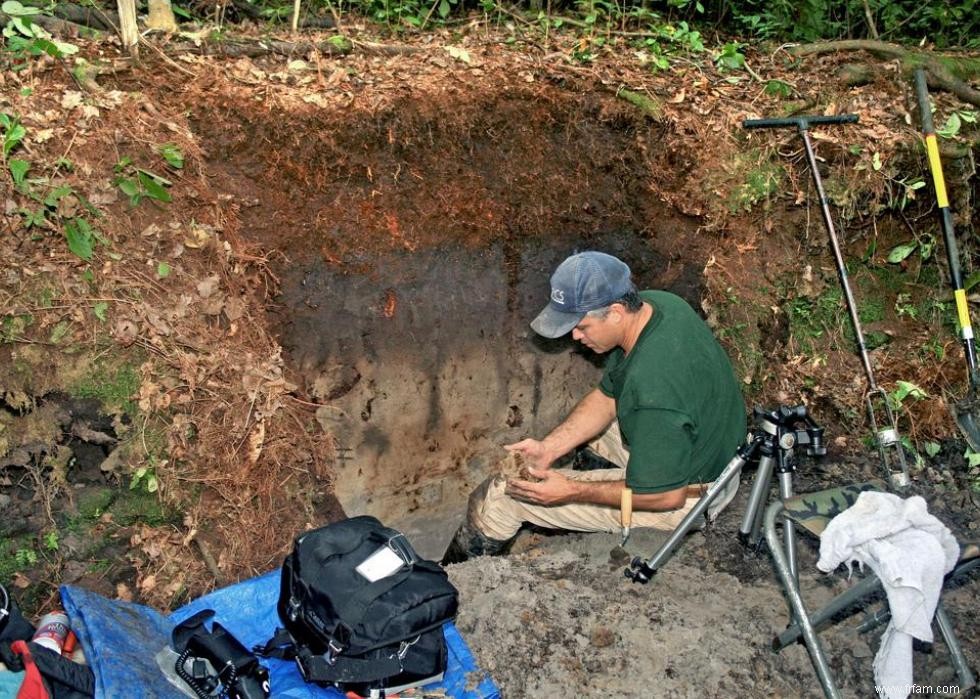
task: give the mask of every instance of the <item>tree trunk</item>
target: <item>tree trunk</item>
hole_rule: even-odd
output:
[[[138,54],[138,45],[139,35],[136,18],[136,13],[135,0],[117,0],[117,5],[120,17],[120,34],[123,46],[135,58]]]
[[[149,12],[146,24],[149,29],[172,33],[177,33],[177,23],[172,9],[170,0],[148,0],[148,6]]]

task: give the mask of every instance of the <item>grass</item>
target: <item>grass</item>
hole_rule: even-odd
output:
[[[784,170],[782,166],[764,158],[756,148],[736,157],[736,172],[744,172],[744,178],[742,183],[732,188],[727,198],[726,203],[730,212],[735,213],[743,211],[750,211],[758,203],[766,200],[778,191],[784,175]]]
[[[121,526],[130,526],[137,523],[141,523],[151,526],[172,525],[179,526],[183,520],[180,510],[164,505],[156,494],[151,494],[139,489],[133,490],[122,490],[117,493],[118,497],[112,506],[110,511],[113,516],[113,522]]]

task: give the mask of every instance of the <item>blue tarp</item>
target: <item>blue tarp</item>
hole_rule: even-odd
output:
[[[210,593],[165,616],[146,606],[109,599],[78,587],[64,585],[61,589],[62,602],[95,675],[98,697],[109,699],[139,697],[147,699],[181,699],[182,695],[165,678],[155,663],[155,654],[169,644],[171,628],[200,610],[214,609],[215,618],[246,647],[264,643],[281,624],[276,611],[280,585],[279,570]],[[449,652],[448,669],[439,685],[449,696],[458,699],[499,699],[499,692],[491,679],[478,668],[466,644],[452,623],[447,623],[443,629]],[[273,659],[261,659],[269,671],[273,698],[310,699],[343,698],[344,694],[335,689],[305,683],[293,662]]]

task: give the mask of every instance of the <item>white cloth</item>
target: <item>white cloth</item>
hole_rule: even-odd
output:
[[[912,637],[932,643],[931,623],[938,602],[945,574],[952,569],[959,557],[959,545],[948,529],[928,512],[925,500],[918,496],[903,499],[891,493],[867,491],[860,494],[855,504],[831,520],[821,537],[820,557],[816,567],[829,573],[842,563],[868,565],[881,581],[886,592],[892,618],[882,637],[880,647],[874,661],[875,683],[884,699],[906,699],[912,688]]]

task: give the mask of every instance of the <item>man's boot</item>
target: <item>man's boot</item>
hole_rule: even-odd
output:
[[[571,469],[577,471],[587,471],[603,469],[613,469],[618,468],[616,464],[597,454],[590,447],[583,447],[576,450],[571,461]]]
[[[490,538],[486,536],[477,528],[467,521],[459,527],[441,561],[442,565],[460,563],[475,557],[490,555],[502,555],[508,552],[513,542],[513,538],[503,541]]]

